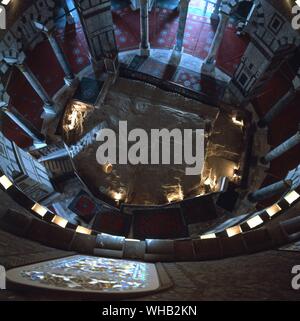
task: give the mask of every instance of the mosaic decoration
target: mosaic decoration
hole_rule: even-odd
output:
[[[154,290],[159,287],[159,282],[155,266],[152,264],[143,263],[132,261],[111,259],[80,255],[55,260],[11,270],[9,278],[15,282],[39,287],[56,289],[59,290],[96,292],[137,292],[141,291]]]

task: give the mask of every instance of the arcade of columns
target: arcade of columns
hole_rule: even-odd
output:
[[[279,21],[281,24],[278,28],[278,22],[272,24],[272,22],[279,14],[268,2],[264,1],[239,0],[225,1],[218,0],[211,19],[218,20],[218,26],[207,57],[202,64],[201,73],[213,77],[216,66],[216,57],[226,30],[230,17],[240,2],[245,1],[254,2],[244,25],[244,31],[250,34],[251,40],[228,86],[227,91],[238,103],[243,104],[256,94],[262,83],[267,81],[280,66],[275,60],[283,57],[280,49],[284,48],[284,55],[292,54],[300,44],[299,35],[291,27],[284,17]],[[117,74],[119,66],[118,59],[118,51],[116,43],[112,18],[110,1],[96,0],[92,4],[85,0],[74,0],[84,30],[88,45],[91,59],[95,72],[105,69],[108,73]],[[8,65],[17,67],[44,103],[44,111],[43,118],[55,117],[57,109],[54,103],[25,62],[25,54],[16,48],[7,50],[2,53],[4,62]],[[63,51],[54,35],[54,23],[42,22],[37,19],[33,23],[36,29],[47,37],[55,55],[64,72],[66,85],[73,86],[77,80]],[[4,88],[0,86],[0,109],[27,134],[32,138],[34,143],[37,147],[44,143],[44,138],[21,116],[13,111],[9,103],[9,98]],[[299,69],[292,86],[279,100],[258,123],[258,127],[266,127],[271,123],[275,116],[279,115],[288,105],[300,90],[300,69]],[[190,0],[179,0],[179,21],[175,45],[171,57],[170,63],[179,64],[183,48],[183,42],[189,4]],[[141,35],[140,48],[140,55],[148,57],[151,53],[149,39],[149,0],[140,0],[140,31]],[[272,150],[261,159],[261,163],[267,164],[300,143],[300,127],[296,134]],[[268,186],[249,195],[249,200],[255,202],[287,189],[290,185],[289,180],[283,180],[272,185]],[[72,24],[73,20],[62,0],[68,18],[67,22]],[[266,73],[270,74],[266,80]],[[268,15],[263,14],[268,11]],[[251,23],[255,20],[255,24]]]

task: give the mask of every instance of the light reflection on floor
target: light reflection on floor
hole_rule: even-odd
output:
[[[32,265],[12,270],[9,273],[8,278],[14,282],[41,288],[50,288],[59,290],[96,292],[137,292],[153,290],[159,288],[159,281],[155,266],[156,265],[132,261],[111,259],[79,255]]]

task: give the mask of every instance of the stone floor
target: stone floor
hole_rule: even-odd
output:
[[[227,259],[218,261],[205,262],[173,263],[163,264],[175,284],[174,288],[156,295],[143,298],[143,300],[250,300],[300,300],[300,291],[293,290],[291,286],[292,275],[291,272],[293,266],[299,264],[300,260],[300,253],[270,251],[257,254]]]
[[[291,272],[293,266],[299,264],[300,260],[300,252],[276,251],[269,251],[258,254],[216,261],[204,262],[191,262],[169,263],[163,265],[174,283],[174,287],[163,292],[153,295],[140,298],[136,300],[173,301],[237,300],[300,300],[300,291],[293,290],[291,286],[292,275]],[[44,293],[40,293],[2,290],[0,293],[0,301],[29,300],[70,300],[79,299],[71,295],[70,296],[52,295]],[[27,264],[32,263],[33,256],[38,261],[60,257],[69,253],[51,249],[35,244],[32,250],[43,249],[43,258],[36,253],[29,255],[28,251],[23,257],[24,259],[23,264]],[[8,253],[14,248],[20,244],[20,240],[15,239],[13,242],[6,243],[6,253]],[[7,237],[4,232],[0,231],[0,250],[3,250],[3,239],[12,241],[13,236]],[[12,265],[16,265],[15,259],[18,254],[14,253],[15,254],[5,258],[8,263]],[[2,256],[0,256],[0,263],[2,263]],[[79,300],[85,300],[84,296]],[[30,244],[26,240],[25,244]]]
[[[300,252],[273,250],[256,254],[215,261],[201,262],[189,262],[165,263],[164,266],[174,283],[174,287],[164,292],[142,298],[140,300],[214,300],[300,300],[300,291],[293,290],[291,285],[292,277],[291,271],[294,265],[300,265]],[[65,256],[71,255],[74,253],[53,249],[12,235],[0,230],[0,265],[10,268]],[[7,291],[1,290],[0,295],[0,301],[5,300],[11,301],[16,300],[72,300],[74,297],[23,292]],[[22,210],[4,192],[0,191],[1,206],[0,211],[0,217],[8,207]],[[85,300],[84,296],[80,300]]]

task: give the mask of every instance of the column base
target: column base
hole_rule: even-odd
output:
[[[178,66],[181,60],[182,54],[184,50],[184,48],[181,49],[181,51],[176,50],[175,46],[174,46],[171,56],[169,60],[169,64],[174,66]]]
[[[257,125],[259,128],[263,128],[267,127],[267,123],[262,119],[258,121]]]
[[[72,15],[70,14],[66,16],[66,20],[68,25],[76,24],[75,23],[75,21]]]
[[[94,73],[95,77],[98,78],[100,77],[103,72],[105,72],[105,68],[104,59],[98,60],[96,60],[91,57],[90,58],[90,59]]]
[[[266,165],[269,165],[269,162],[264,158],[266,157],[261,157],[259,160],[260,164],[267,168],[269,167]]]
[[[214,63],[209,63],[205,61],[204,61],[201,67],[201,74],[208,75],[210,76],[215,74],[215,71],[216,61],[212,62]]]
[[[78,80],[75,76],[74,78],[64,77],[64,81],[67,86],[72,87],[74,87],[78,82]]]
[[[244,31],[245,27],[245,23],[241,22],[239,24],[238,22],[236,35],[241,36],[242,36],[246,33]]]
[[[45,147],[48,145],[45,142],[34,140],[32,146],[28,149],[31,151],[40,149]]]
[[[105,68],[107,72],[113,74],[117,74],[119,70],[119,65],[118,56],[117,56],[113,59],[111,59],[105,58],[104,61]]]
[[[212,13],[210,17],[210,20],[214,22],[218,22],[220,18],[219,19],[219,14],[217,13]]]
[[[106,98],[108,92],[111,86],[112,85],[114,84],[118,75],[118,73],[112,74],[114,73],[110,73],[106,79],[98,96],[95,104],[95,108],[98,109],[99,109],[104,102]]]
[[[45,162],[51,160],[57,160],[66,157],[70,156],[67,150],[67,149],[62,149],[55,151],[45,156],[42,156],[36,160],[40,163],[43,162]]]
[[[250,204],[255,204],[259,201],[253,197],[253,193],[249,193],[247,196],[247,198],[246,198],[249,203],[250,201]]]
[[[55,117],[57,114],[53,105],[46,104],[43,106],[43,110],[44,110],[42,114],[41,118],[46,119],[51,119],[55,118]]]
[[[142,48],[140,44],[140,55],[146,57],[150,56],[150,50],[151,52],[150,45],[149,43],[147,48]]]

